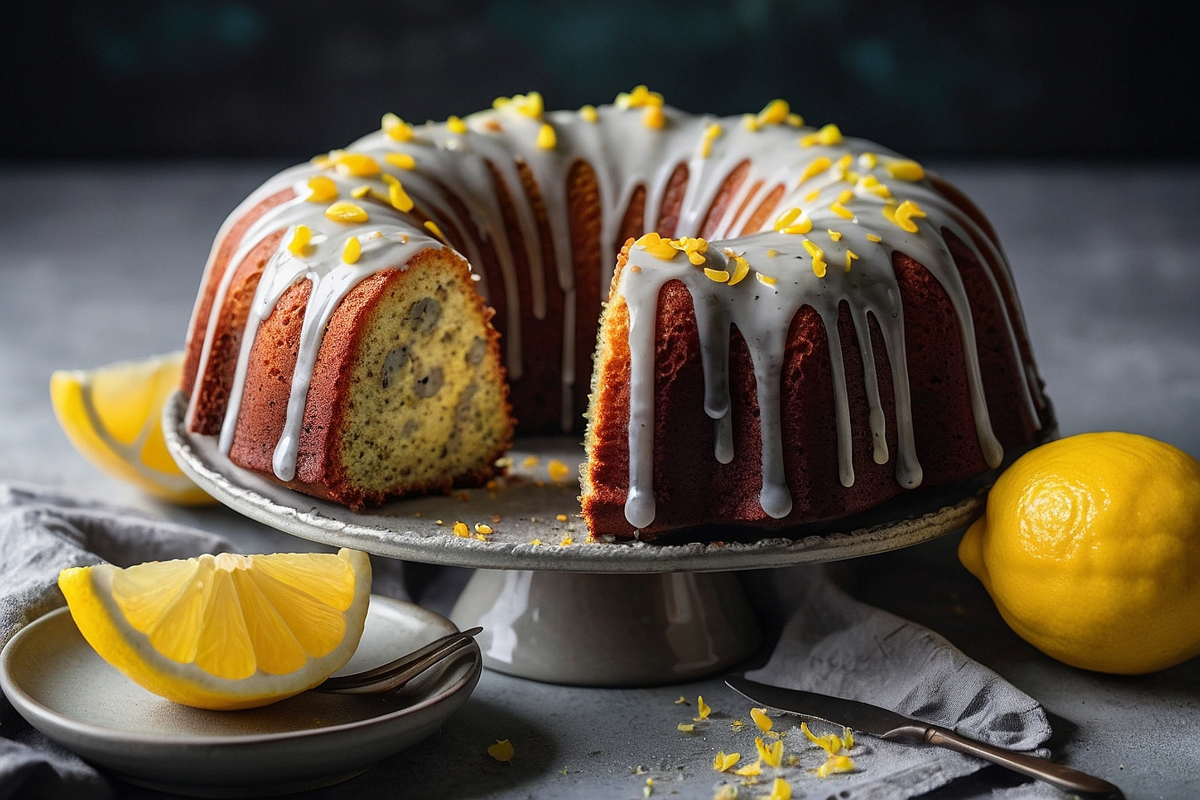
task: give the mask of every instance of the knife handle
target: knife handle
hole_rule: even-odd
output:
[[[952,731],[935,726],[919,726],[921,737],[928,743],[966,754],[974,756],[1048,783],[1066,792],[1122,800],[1124,796],[1118,787],[1101,779],[1064,765],[1055,763],[1043,758],[994,746],[958,735]]]

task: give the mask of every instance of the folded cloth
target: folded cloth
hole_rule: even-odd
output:
[[[1007,748],[1049,754],[1039,748],[1052,734],[1045,712],[1037,702],[989,669],[967,657],[943,637],[926,628],[853,599],[830,579],[826,569],[818,565],[776,570],[772,575],[781,608],[794,609],[766,666],[746,674],[759,682],[862,701],[949,729],[968,737]],[[836,788],[843,798],[906,798],[923,794],[988,765],[984,761],[937,747],[898,743],[860,734],[850,754],[857,769],[840,777]],[[795,730],[787,736],[793,747],[805,738]],[[828,725],[812,725],[814,734],[834,732]],[[1052,789],[1050,796],[1064,796]]]
[[[18,485],[0,484],[0,649],[24,626],[66,603],[56,583],[59,572],[67,567],[92,565],[107,561],[122,567],[146,561],[191,557],[206,552],[230,551],[233,547],[222,537],[158,519],[138,511],[114,508],[51,491]],[[54,744],[29,726],[12,708],[7,699],[0,695],[0,797],[39,797],[108,798],[114,793],[108,780],[74,754]]]

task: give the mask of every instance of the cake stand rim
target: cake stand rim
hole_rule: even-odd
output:
[[[986,488],[976,490],[956,502],[914,517],[845,532],[819,533],[796,539],[770,536],[752,543],[733,542],[672,544],[624,543],[593,543],[565,546],[487,541],[456,537],[444,528],[426,536],[386,522],[403,518],[368,512],[361,513],[271,483],[232,464],[211,445],[213,437],[189,432],[185,423],[187,397],[178,390],[164,404],[162,426],[168,450],[182,471],[215,499],[240,514],[297,537],[329,546],[358,549],[378,556],[465,568],[605,573],[720,572],[782,567],[808,563],[830,562],[887,552],[927,541],[961,530],[984,511]]]

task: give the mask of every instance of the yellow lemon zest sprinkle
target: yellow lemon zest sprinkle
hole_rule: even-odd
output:
[[[467,525],[464,522],[458,521],[454,524],[453,529],[454,535],[463,538],[469,538],[469,530]]]
[[[812,230],[813,224],[806,211],[794,206],[786,211],[774,222],[775,231],[787,234],[806,234]]]
[[[596,123],[599,119],[599,115],[597,109],[592,105],[588,104],[581,107],[578,112],[581,118],[590,123]]]
[[[652,129],[661,129],[665,127],[666,119],[662,106],[645,106],[643,113],[643,123],[645,127]]]
[[[825,156],[820,156],[807,165],[800,177],[799,183],[802,183],[828,170],[832,165],[831,159]]]
[[[837,215],[845,219],[854,219],[854,213],[844,206],[842,201],[839,199],[830,204],[829,208]]]
[[[847,727],[843,727],[843,733],[842,737],[843,745],[846,750],[853,748],[854,744],[854,739],[852,731]]]
[[[857,182],[856,189],[870,193],[885,199],[891,198],[891,193],[886,184],[881,183],[874,175],[864,175]]]
[[[690,705],[690,703],[685,696],[680,696],[673,704],[680,705]]]
[[[553,481],[559,481],[563,479],[569,474],[570,470],[568,466],[562,461],[555,459],[551,459],[547,467],[549,475]]]
[[[357,177],[372,177],[379,174],[380,167],[377,161],[369,155],[361,153],[345,152],[339,152],[335,159],[335,165],[338,172],[344,174]]]
[[[792,788],[790,784],[782,778],[777,778],[773,781],[771,791],[766,800],[789,800],[792,796]]]
[[[704,270],[705,275],[711,280],[718,283],[728,283],[731,277],[730,272],[723,270],[717,270],[705,267]]]
[[[723,129],[721,125],[717,123],[711,123],[705,130],[703,136],[701,150],[701,157],[707,159],[711,153],[711,147],[714,140],[722,135]]]
[[[536,140],[536,145],[539,149],[552,150],[556,148],[557,144],[557,138],[555,130],[549,123],[543,123],[539,128]]]
[[[483,534],[478,533],[474,535],[474,538],[480,541],[488,541],[487,536]]]
[[[533,455],[529,455],[522,461],[522,466],[526,468],[532,468],[538,466],[539,461],[538,457]]]
[[[778,255],[778,251],[772,248],[767,250],[766,256],[769,258],[774,258]]]
[[[845,256],[845,272],[850,272],[851,270],[852,261],[859,259],[859,256],[850,250],[847,250]]]
[[[735,770],[735,774],[742,776],[756,776],[761,775],[762,767],[762,762],[760,758],[759,760]]]
[[[656,232],[649,232],[636,240],[635,245],[640,246],[644,249],[651,255],[661,260],[669,261],[673,259],[679,251],[677,248],[673,247],[670,240],[665,240]]]
[[[573,538],[569,534],[563,536],[558,546],[569,546],[574,544]]]
[[[858,159],[858,164],[865,169],[873,169],[877,166],[878,160],[876,154],[869,152],[863,152]]]
[[[511,763],[515,754],[515,750],[509,739],[497,740],[496,743],[487,748],[487,753],[493,758],[498,761]]]
[[[564,522],[564,523],[568,521],[568,517],[565,513],[556,515],[556,520],[560,522]]]
[[[391,205],[398,210],[406,213],[412,210],[414,206],[414,202],[404,189],[401,183],[397,180],[393,178],[388,183],[388,198]]]
[[[767,716],[765,708],[752,708],[750,712],[750,716],[760,730],[764,731],[770,731],[773,726],[773,721]]]
[[[678,239],[669,240],[670,246],[686,254],[692,264],[696,266],[700,266],[706,263],[705,253],[707,253],[708,243],[705,239],[697,237],[683,237]]]
[[[825,277],[827,268],[827,264],[824,259],[824,251],[814,242],[805,238],[802,244],[813,260],[812,267],[815,275],[819,278]]]
[[[302,255],[307,247],[312,235],[311,229],[307,225],[299,224],[294,230],[287,246],[289,251],[298,256]]]
[[[756,271],[755,274],[755,278],[761,283],[768,286],[775,286],[777,282],[776,278],[764,274]]]
[[[843,136],[840,130],[836,124],[829,123],[815,132],[801,137],[800,144],[803,147],[808,147],[816,145],[831,146],[837,145],[843,143]]]
[[[372,191],[372,186],[365,184],[353,188],[351,191],[351,196],[356,199],[361,199],[370,195]]]
[[[655,783],[653,778],[647,778],[645,785],[643,788],[643,793],[644,797],[650,797],[653,793]]]
[[[691,723],[679,723],[677,726],[677,731],[689,733],[695,731],[695,725]]]
[[[543,544],[541,540],[537,538],[535,538],[529,542],[530,545],[535,546],[540,546]]]
[[[737,800],[738,796],[738,791],[737,787],[731,784],[724,784],[716,790],[712,800]]]
[[[869,241],[877,243],[882,241],[881,237],[876,234],[866,234],[865,238]]]
[[[438,225],[433,220],[428,220],[423,223],[423,226],[439,239],[444,242],[446,241],[443,233]]]
[[[698,716],[694,720],[699,721],[707,719],[711,712],[711,707],[707,704],[705,702],[702,696],[698,696],[697,703]]]
[[[663,96],[659,93],[648,90],[647,86],[643,84],[636,86],[630,93],[621,93],[616,97],[615,104],[619,109],[656,106],[660,107],[664,104]]]
[[[349,223],[366,223],[369,219],[367,212],[361,207],[355,204],[344,201],[338,201],[327,207],[324,213],[326,217],[336,222]]]
[[[923,168],[917,161],[907,160],[898,160],[892,161],[885,162],[885,168],[890,176],[894,179],[913,182],[923,180],[925,173]]]
[[[743,127],[750,132],[757,132],[760,126],[756,115],[748,113],[743,115]]]
[[[832,242],[836,242],[840,241],[843,235],[841,232],[832,229],[828,229],[827,232]]]
[[[474,527],[477,532],[485,535],[493,533],[493,529],[488,525],[484,523],[476,523]]]
[[[358,237],[352,237],[345,242],[342,258],[344,262],[348,264],[353,264],[357,262],[361,256],[362,250],[360,241]]]
[[[797,113],[793,112],[788,114],[786,120],[785,119],[786,124],[792,127],[801,127],[804,123],[803,117]]]
[[[413,156],[406,153],[387,153],[384,160],[390,165],[400,169],[409,170],[415,169],[416,164]]]
[[[731,722],[730,726],[731,732],[740,732],[744,728],[745,724],[744,720],[736,719]]]
[[[782,99],[776,99],[768,103],[761,112],[757,115],[756,120],[759,126],[768,125],[778,125],[784,123],[787,119],[790,112],[790,108],[788,102]]]
[[[814,189],[804,196],[804,201],[807,203],[813,203],[819,198],[821,191],[820,189]]]
[[[729,249],[724,250],[728,258],[734,262],[734,269],[732,274],[728,281],[728,285],[732,286],[737,284],[743,280],[749,273],[750,269],[749,262],[740,254],[736,253]]]
[[[912,200],[904,200],[895,209],[892,221],[907,232],[914,233],[918,231],[918,226],[912,220],[913,217],[924,218],[928,215]]]
[[[314,176],[308,180],[307,186],[310,190],[310,194],[304,199],[309,202],[327,202],[334,200],[338,197],[338,191],[336,183],[327,176]]]
[[[778,768],[781,764],[783,752],[783,741],[777,740],[768,746],[761,737],[756,737],[755,742],[756,748],[761,760],[771,767]]]
[[[847,153],[839,158],[834,164],[835,169],[840,173],[842,178],[846,178],[850,167],[852,163],[852,156]]]
[[[404,121],[396,115],[392,113],[388,113],[383,115],[381,123],[382,130],[391,138],[396,141],[405,142],[414,139],[414,132],[412,126]]]
[[[457,116],[451,114],[446,121],[446,127],[449,132],[457,134],[466,134],[468,131],[468,127],[464,120]]]
[[[737,764],[740,759],[740,753],[731,753],[727,754],[719,750],[714,758],[713,765],[714,770],[718,772],[725,772]]]
[[[531,119],[540,120],[544,112],[544,102],[542,96],[539,92],[529,92],[529,93],[515,95],[511,98],[503,97],[498,98],[492,103],[496,109],[507,108]]]
[[[817,768],[816,773],[819,778],[825,778],[832,774],[848,772],[855,769],[855,763],[851,757],[844,755],[830,755],[827,759],[821,766]]]

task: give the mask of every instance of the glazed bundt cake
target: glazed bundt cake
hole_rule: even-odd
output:
[[[381,131],[273,178],[232,213],[215,242],[190,328],[183,386],[191,431],[216,436],[232,462],[302,491],[358,507],[392,497],[484,482],[511,441],[514,415],[521,434],[586,432],[581,505],[594,539],[651,539],[708,524],[794,530],[862,513],[910,489],[969,482],[1040,439],[1051,423],[1005,258],[987,219],[960,193],[916,163],[866,141],[844,138],[836,126],[809,127],[781,100],[743,118],[694,115],[665,106],[660,95],[640,86],[608,106],[547,113],[538,94],[500,98],[489,111],[416,127],[385,115]]]

